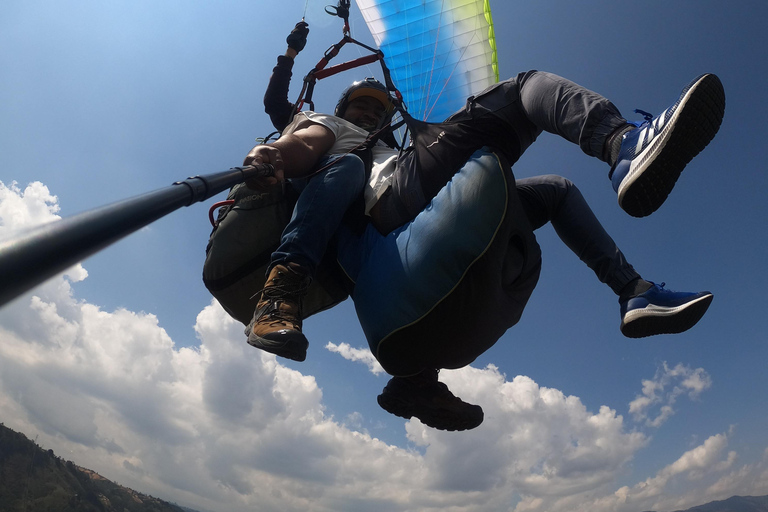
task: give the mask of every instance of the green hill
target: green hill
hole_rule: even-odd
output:
[[[25,436],[0,424],[0,511],[5,512],[76,512],[186,512],[180,507],[118,485],[89,470],[57,457],[52,450],[44,450]]]

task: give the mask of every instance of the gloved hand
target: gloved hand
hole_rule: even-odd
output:
[[[307,23],[303,21],[299,21],[289,35],[286,40],[288,47],[296,51],[297,53],[303,50],[307,42],[307,38],[309,31],[309,27]]]

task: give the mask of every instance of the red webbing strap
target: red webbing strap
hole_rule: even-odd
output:
[[[341,72],[378,61],[379,60],[383,59],[383,55],[379,54],[375,54],[371,55],[365,56],[324,69],[314,72],[314,77],[318,79],[323,79]]]
[[[304,85],[298,99],[295,104],[294,114],[301,111],[305,103],[309,103],[310,107],[314,110],[312,98],[316,81],[337,74],[337,73],[379,61],[383,72],[387,89],[394,93],[398,103],[397,107],[402,108],[402,96],[399,90],[395,87],[390,75],[390,72],[384,61],[384,55],[382,51],[371,47],[354,39],[346,33],[343,39],[326,50],[323,57],[311,71],[304,77]],[[337,55],[343,46],[350,42],[369,50],[371,54],[325,69],[330,60]]]
[[[350,37],[345,35],[342,40],[328,48],[324,53],[323,57],[310,72],[310,75],[325,68],[331,59],[337,56],[342,47],[348,42],[355,41]]]
[[[339,43],[333,45],[324,52],[324,56],[308,74],[304,78],[304,85],[297,101],[295,102],[294,115],[302,109],[305,103],[309,103],[311,108],[314,110],[314,105],[312,99],[315,84],[317,79],[316,74],[324,69],[331,59],[338,55],[339,51],[347,42],[354,41],[350,36],[346,34]]]

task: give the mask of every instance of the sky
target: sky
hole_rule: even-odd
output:
[[[687,333],[633,340],[622,337],[617,299],[559,240],[549,225],[536,232],[543,254],[542,276],[520,322],[469,367],[439,374],[457,395],[484,408],[485,422],[472,432],[441,432],[385,413],[374,400],[389,379],[371,356],[349,300],[306,321],[304,330],[311,343],[305,363],[281,360],[247,346],[241,327],[214,302],[200,280],[210,226],[206,212],[215,199],[174,212],[0,308],[0,421],[63,457],[136,490],[203,511],[510,511],[521,512],[678,510],[735,495],[768,495],[768,341],[764,325],[768,235],[767,176],[764,155],[768,37],[764,28],[768,5],[764,1],[649,0],[641,4],[614,0],[510,2],[491,0],[502,78],[533,68],[560,74],[610,98],[630,120],[635,108],[661,113],[689,81],[703,72],[716,72],[726,86],[726,117],[717,138],[688,166],[666,204],[650,217],[635,220],[620,211],[604,165],[555,135],[544,134],[512,169],[520,177],[554,172],[573,180],[641,276],[676,290],[711,290],[715,298],[706,316]],[[272,131],[261,101],[276,56],[285,50],[285,36],[304,14],[311,27],[308,46],[297,58],[292,99],[298,95],[299,80],[341,36],[341,21],[322,12],[327,0],[242,1],[8,0],[0,17],[0,235],[8,238],[25,228],[166,186],[188,176],[222,171],[239,164],[257,139]],[[377,70],[353,70],[317,84],[316,109],[331,110],[344,86]],[[372,40],[353,2],[351,34],[365,43]],[[355,49],[337,59],[358,57]]]

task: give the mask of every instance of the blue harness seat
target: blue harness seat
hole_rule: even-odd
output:
[[[518,198],[511,169],[501,157],[488,151],[478,151],[412,222],[383,237],[371,224],[360,237],[341,230],[337,261],[354,284],[351,294],[359,320],[373,353],[388,373],[401,376],[414,374],[425,368],[459,368],[468,364],[494,344],[506,330],[517,322],[538,280],[541,264],[541,252]]]

